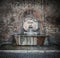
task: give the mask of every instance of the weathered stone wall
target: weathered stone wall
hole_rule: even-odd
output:
[[[26,0],[22,1],[12,0],[14,1],[8,0],[10,1],[7,0],[2,2],[1,1],[0,8],[0,23],[1,21],[0,26],[0,37],[1,37],[3,41],[3,39],[6,40],[4,39],[8,40],[8,38],[10,38],[13,33],[16,32],[20,32],[20,27],[22,18],[20,17],[22,17],[24,12],[29,10],[29,9],[34,11],[33,14],[35,17],[39,19],[41,24],[40,25],[40,32],[43,33],[44,33],[45,30],[46,34],[50,35],[52,39],[53,37],[55,40],[55,38],[59,39],[60,37],[57,36],[60,34],[59,32],[60,32],[59,26],[60,28],[59,19],[60,19],[59,14],[60,14],[59,11],[60,13],[59,9],[60,11],[59,4],[57,4],[57,2],[52,0],[52,1],[43,0],[39,1],[40,0],[35,1],[37,0],[33,1],[35,0],[28,1]]]

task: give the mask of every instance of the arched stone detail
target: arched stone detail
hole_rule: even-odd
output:
[[[28,8],[24,10],[19,17],[20,21],[20,22],[28,15],[29,15],[30,12],[30,15],[36,18],[40,23],[39,27],[40,25],[40,32],[43,33],[44,29],[44,20],[43,16],[39,10],[32,8]],[[26,13],[27,13],[27,14],[26,15]],[[20,24],[21,26],[21,23]],[[21,27],[20,26],[20,28],[21,28]]]

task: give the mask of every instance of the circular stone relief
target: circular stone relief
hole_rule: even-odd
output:
[[[36,19],[30,18],[26,18],[23,23],[23,26],[24,30],[28,31],[29,27],[32,27],[33,30],[37,30],[38,28],[38,21]]]

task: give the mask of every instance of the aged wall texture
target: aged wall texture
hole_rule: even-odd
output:
[[[40,21],[40,33],[43,34],[47,34],[51,37],[49,38],[53,40],[51,41],[58,42],[59,44],[60,40],[59,42],[60,38],[60,10],[59,1],[55,0],[57,1],[52,0],[48,1],[49,0],[2,0],[0,3],[0,40],[3,40],[1,41],[6,40],[6,42],[9,38],[11,41],[11,35],[15,32],[19,33],[21,30],[20,30],[22,18],[24,18],[25,15],[23,15],[27,13],[28,15],[30,11],[31,14],[32,15]]]

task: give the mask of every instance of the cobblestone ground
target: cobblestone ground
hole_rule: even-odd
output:
[[[60,50],[58,50],[58,47],[54,46],[16,46],[8,45],[4,45],[0,47],[0,58],[60,58]]]
[[[2,53],[0,51],[0,58],[60,58],[60,53],[54,53],[56,52],[52,53],[4,53],[6,52]]]

